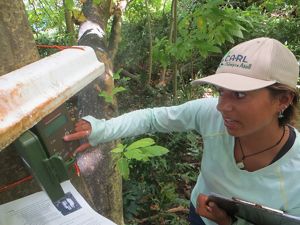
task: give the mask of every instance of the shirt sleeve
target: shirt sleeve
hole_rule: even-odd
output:
[[[287,214],[298,217],[300,217],[300,207],[296,207],[298,208],[294,208],[288,211],[287,210]]]
[[[121,138],[139,135],[141,134],[153,132],[162,132],[166,133],[171,132],[179,132],[191,130],[198,130],[201,113],[203,112],[212,100],[213,99],[198,99],[176,106],[151,108],[133,111],[109,120],[101,119],[100,120],[90,116],[83,117],[83,119],[89,122],[92,127],[92,131],[88,139],[91,145],[94,146],[100,143],[107,142]]]

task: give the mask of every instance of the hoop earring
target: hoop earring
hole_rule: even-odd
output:
[[[279,113],[278,118],[280,119],[284,118],[283,112],[285,111],[283,110],[282,109]]]
[[[278,118],[280,119],[284,118],[284,113],[283,115],[285,108],[286,110],[286,107],[282,109],[279,113]]]

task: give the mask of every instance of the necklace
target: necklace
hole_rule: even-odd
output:
[[[273,145],[269,147],[264,149],[257,152],[246,155],[244,153],[242,145],[239,138],[236,138],[239,144],[240,149],[242,154],[242,158],[241,161],[237,162],[237,164],[238,168],[243,169],[245,168],[244,161],[245,159],[259,154],[272,149],[281,143],[282,140],[285,134],[285,127],[283,127],[283,133],[279,140]]]

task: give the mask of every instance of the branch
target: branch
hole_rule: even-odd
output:
[[[115,7],[114,12],[113,20],[111,30],[111,35],[110,37],[108,51],[110,56],[112,60],[113,61],[117,52],[119,43],[120,43],[121,39],[121,34],[122,18],[123,12],[124,12],[127,5],[127,4],[126,0],[120,0]]]
[[[121,73],[122,75],[130,78],[134,80],[139,81],[139,77],[138,76],[133,74],[126,70],[122,69]]]
[[[162,214],[169,213],[177,213],[179,212],[188,213],[189,211],[190,210],[182,206],[178,206],[180,207],[173,208],[166,211],[167,212],[159,213],[157,214],[146,218],[140,219],[136,219],[138,223],[144,223],[148,221],[151,221],[157,218]]]
[[[190,210],[182,206],[178,206],[178,207],[167,210],[168,213],[175,213],[179,212],[188,213],[189,211]]]
[[[34,1],[29,0],[29,4],[33,7],[33,10],[37,18],[39,18],[39,16],[37,12],[36,8],[33,2]],[[38,38],[39,32],[38,28],[33,28],[34,33],[37,35]]]

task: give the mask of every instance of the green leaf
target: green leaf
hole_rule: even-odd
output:
[[[170,151],[166,148],[161,146],[155,145],[153,146],[151,146],[145,147],[141,149],[143,153],[149,156],[150,157],[161,156],[166,154]]]
[[[243,38],[243,34],[241,30],[239,29],[237,29],[233,31],[232,34],[237,37],[242,38]]]
[[[132,150],[127,150],[124,154],[126,158],[130,160],[131,159],[135,159],[139,161],[143,160],[144,158],[148,158],[147,155],[143,154],[143,152],[139,149],[130,149]]]
[[[201,55],[201,56],[206,57],[207,57],[210,52],[214,52],[219,53],[221,52],[221,49],[212,42],[213,43],[206,41],[207,42],[199,41],[198,40],[197,46]],[[216,38],[219,36],[214,37]]]
[[[73,0],[65,0],[65,5],[67,10],[71,11],[74,7],[75,5]]]
[[[125,91],[126,91],[126,88],[122,87],[116,87],[112,90],[112,94],[114,95],[120,92]]]
[[[73,16],[75,20],[81,23],[85,22],[87,20],[82,11],[74,8],[71,10],[72,14],[72,18]]]
[[[120,158],[117,162],[117,167],[119,171],[123,178],[127,180],[129,177],[129,166],[128,162],[126,158]]]
[[[130,150],[140,148],[149,146],[154,144],[155,143],[153,139],[149,138],[145,138],[141,139],[137,141],[136,141],[128,146],[127,149],[128,150]]]
[[[123,69],[121,68],[119,69],[114,73],[113,74],[113,79],[115,80],[119,80],[120,78],[120,74]]]
[[[109,95],[106,91],[101,91],[98,95],[102,97],[104,97],[105,102],[110,103],[112,103],[113,99],[113,96]]]
[[[242,31],[246,31],[248,30],[239,24],[237,24],[238,29],[240,29]],[[246,22],[246,21],[245,20],[245,22]]]
[[[119,143],[116,148],[112,149],[111,152],[115,153],[119,153],[123,152],[126,146],[124,146],[124,145]]]
[[[233,44],[234,42],[234,40],[230,34],[228,34],[228,32],[224,29],[225,30],[221,30],[221,35],[223,35],[227,41],[228,41]]]
[[[216,53],[221,53],[222,52],[220,48],[216,46],[209,46],[208,51]]]
[[[159,60],[163,67],[163,68],[167,68],[168,65],[170,65],[170,60],[168,56],[167,55],[163,55],[163,53],[160,58],[160,60]]]
[[[101,0],[93,0],[93,4],[98,5],[101,3]]]

